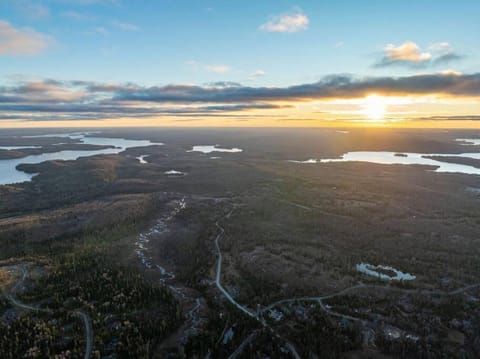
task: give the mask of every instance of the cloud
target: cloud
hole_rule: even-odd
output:
[[[438,73],[403,77],[377,77],[357,78],[347,75],[333,75],[325,77],[318,82],[287,87],[241,87],[209,88],[191,85],[169,85],[161,87],[156,86],[136,89],[135,90],[123,89],[113,94],[113,98],[118,101],[184,102],[239,102],[262,101],[307,101],[323,99],[346,98],[357,98],[366,96],[372,93],[380,93],[390,95],[432,95],[436,94],[447,96],[480,96],[480,74],[462,75],[446,75]]]
[[[406,42],[398,46],[391,44],[387,45],[384,50],[384,56],[379,64],[379,65],[383,66],[387,66],[395,64],[419,64],[424,63],[430,61],[432,57],[431,53],[427,52],[422,52],[417,44],[413,42]]]
[[[115,27],[122,30],[129,31],[138,31],[140,30],[139,27],[133,24],[124,22],[114,21],[113,20],[112,25]]]
[[[234,104],[212,105],[192,107],[183,106],[175,108],[167,107],[137,107],[119,106],[76,104],[18,104],[2,105],[4,112],[13,111],[39,112],[50,113],[81,113],[114,114],[118,116],[127,115],[140,115],[177,114],[210,113],[208,112],[231,112],[256,109],[273,109],[290,108],[290,105],[280,105],[264,103],[255,103],[251,104]]]
[[[184,62],[184,64],[190,67],[193,71],[197,72],[200,68],[201,64],[197,61],[193,60],[188,60]]]
[[[96,4],[115,5],[119,5],[121,2],[121,0],[53,0],[60,3],[63,3],[69,5],[92,5]]]
[[[448,42],[442,42],[431,44],[426,51],[421,49],[415,42],[408,41],[397,46],[393,44],[387,44],[384,49],[382,58],[375,64],[375,67],[385,67],[395,65],[414,67],[418,67],[430,65],[440,65],[461,59],[462,57],[453,51],[453,50]]]
[[[81,13],[74,11],[68,11],[61,13],[61,16],[69,18],[75,20],[80,21],[84,21],[93,20],[93,17],[89,15]]]
[[[173,84],[147,87],[132,83],[103,83],[88,81],[60,81],[53,79],[30,81],[20,78],[14,85],[6,86],[0,85],[0,113],[7,115],[41,116],[51,114],[63,118],[96,118],[167,116],[199,116],[226,115],[230,112],[246,112],[252,110],[280,110],[294,106],[301,102],[307,102],[337,99],[356,99],[365,97],[373,93],[395,96],[421,96],[470,97],[480,99],[480,73],[466,74],[438,73],[398,77],[372,77],[358,78],[348,75],[333,75],[325,77],[317,82],[285,87],[253,87],[230,82],[217,82],[204,85]]]
[[[453,61],[461,60],[464,57],[456,53],[448,42],[441,42],[437,43],[433,43],[428,47],[433,51],[435,56],[433,62],[438,65],[449,63]]]
[[[463,74],[462,73],[452,69],[448,69],[440,71],[440,74],[447,75],[454,75],[458,76]]]
[[[101,26],[97,26],[97,27],[92,28],[89,30],[84,32],[84,34],[89,35],[101,35],[106,36],[110,34],[110,31],[105,28],[106,27]]]
[[[446,53],[439,56],[434,60],[434,63],[438,65],[449,63],[453,61],[461,60],[464,57],[453,52],[448,52],[450,53]]]
[[[221,74],[228,72],[231,70],[231,67],[227,65],[205,65],[205,69],[209,72],[211,72]]]
[[[260,69],[255,71],[247,77],[248,78],[246,79],[251,81],[257,79],[257,78],[262,77],[266,75],[266,72]]]
[[[255,110],[284,109],[291,106],[287,104],[278,104],[255,101],[244,103],[185,103],[173,105],[166,103],[162,105],[150,104],[145,102],[133,103],[129,101],[118,101],[112,98],[113,94],[122,91],[141,91],[143,87],[130,83],[123,84],[107,83],[99,83],[88,81],[60,81],[52,79],[47,79],[40,81],[21,81],[14,86],[0,86],[0,119],[21,120],[21,119],[36,120],[102,119],[124,117],[147,117],[164,115],[173,116],[212,116],[216,114],[226,115],[231,112],[241,112]],[[239,83],[223,82],[217,82],[204,85],[208,89],[217,89],[237,87],[241,87]]]
[[[480,116],[478,115],[464,115],[460,116],[440,116],[420,117],[416,119],[424,121],[426,120],[433,121],[480,121]]]
[[[106,28],[102,27],[97,27],[94,29],[94,33],[95,32],[99,34],[105,35],[109,34],[109,32]]]
[[[26,15],[28,17],[31,19],[40,19],[47,18],[50,16],[50,12],[48,8],[42,5],[38,4],[27,3],[23,3],[21,4],[22,10]]]
[[[28,28],[16,28],[6,21],[0,20],[0,55],[35,55],[43,52],[54,43],[53,38],[49,36]]]
[[[196,72],[200,70],[202,70],[213,73],[221,74],[229,72],[232,70],[231,66],[222,64],[202,64],[201,62],[194,60],[189,60],[184,62],[187,66],[191,67],[192,70]]]
[[[21,83],[16,86],[9,88],[8,91],[4,88],[0,88],[0,93],[7,91],[9,96],[20,96],[25,99],[20,102],[22,102],[53,103],[63,102],[75,102],[83,100],[88,100],[91,96],[89,92],[81,88],[74,86],[67,86],[62,82],[56,80],[49,79],[41,81],[32,81]]]
[[[306,30],[308,26],[309,22],[308,17],[299,10],[294,13],[286,14],[273,17],[272,19],[265,23],[261,25],[259,29],[262,31],[270,32],[291,33]]]
[[[440,42],[436,43],[433,43],[427,48],[434,51],[450,51],[451,49],[451,47],[449,43],[447,42]]]
[[[205,87],[212,88],[223,88],[234,87],[238,88],[243,86],[241,84],[237,82],[227,81],[219,81],[215,82],[212,82],[205,84]]]

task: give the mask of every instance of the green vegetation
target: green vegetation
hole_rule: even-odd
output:
[[[105,353],[115,343],[113,350],[118,353],[135,353],[134,349],[142,353],[141,357],[151,352],[163,337],[178,325],[182,318],[177,303],[167,289],[150,283],[140,274],[131,268],[122,267],[115,263],[101,252],[95,251],[88,253],[76,253],[62,258],[54,265],[54,269],[51,274],[35,283],[33,293],[26,293],[21,299],[27,301],[40,301],[44,299],[52,299],[47,308],[54,310],[83,308],[92,317],[95,335],[95,346],[101,353]]]
[[[49,312],[29,312],[22,315],[9,326],[0,326],[1,334],[1,353],[10,353],[6,358],[16,358],[25,356],[30,352],[35,352],[38,357],[49,357],[55,354],[76,353],[83,354],[85,339],[83,324],[73,313],[80,310],[92,319],[94,336],[93,351],[101,356],[113,354],[120,358],[136,357],[141,358],[152,357],[156,347],[164,337],[173,331],[183,320],[178,303],[167,289],[149,281],[135,269],[121,264],[116,257],[121,249],[118,242],[118,234],[126,231],[105,231],[93,233],[70,243],[69,248],[65,245],[57,249],[56,256],[45,274],[29,282],[28,290],[18,296],[23,303],[37,303]]]
[[[293,328],[294,333],[289,333],[291,337],[297,338],[296,342],[301,353],[304,353],[304,357],[310,357],[316,354],[320,354],[324,357],[329,358],[340,357],[342,353],[352,350],[360,348],[361,338],[359,328],[354,326],[351,322],[346,321],[339,323],[341,325],[333,324],[329,317],[317,306],[317,310],[313,310],[309,311],[308,320],[300,321],[297,320],[297,325]]]
[[[0,313],[4,312],[6,309],[10,307],[10,305],[6,298],[0,292]]]
[[[29,358],[49,358],[59,354],[65,357],[80,358],[83,352],[80,340],[76,334],[76,330],[81,334],[81,326],[71,321],[67,321],[66,318],[57,318],[28,314],[24,314],[7,326],[0,324],[0,349],[1,357],[6,359]]]
[[[212,309],[208,318],[207,324],[203,328],[202,332],[189,338],[184,349],[184,354],[186,358],[203,358],[209,353],[215,358],[219,358],[228,357],[236,348],[253,330],[259,330],[259,324],[254,320],[245,316],[237,310],[229,305],[224,309],[212,302],[208,304]],[[225,336],[230,328],[234,334],[231,337]]]
[[[393,151],[406,151],[414,141],[408,136],[390,135],[391,140],[379,144],[371,133],[357,135],[358,144],[332,143],[328,135],[303,133],[292,141],[291,134],[264,136],[262,141],[237,133],[201,131],[185,138],[185,133],[171,130],[168,145],[145,149],[131,149],[120,155],[90,157],[71,162],[56,161],[23,167],[41,174],[30,183],[0,187],[0,259],[14,258],[7,265],[26,263],[29,269],[25,290],[20,289],[17,296],[24,303],[50,309],[52,313],[17,311],[18,318],[4,317],[0,323],[0,344],[6,358],[67,356],[82,357],[86,341],[79,310],[90,317],[94,328],[93,357],[161,357],[167,355],[203,358],[228,357],[245,341],[242,357],[287,357],[289,342],[304,357],[341,357],[350,351],[406,357],[460,356],[480,352],[480,329],[479,288],[470,285],[478,283],[480,268],[478,238],[480,231],[480,200],[465,188],[478,188],[478,177],[436,174],[414,166],[385,166],[362,163],[335,163],[309,166],[289,163],[285,159],[333,157],[346,150],[394,146]],[[215,285],[216,263],[215,236],[220,232],[214,223],[219,219],[226,233],[220,242],[222,253],[222,285],[238,302],[253,311],[283,299],[341,294],[322,301],[324,308],[318,306],[316,300],[287,300],[275,306],[276,312],[262,314],[272,331],[231,305]],[[358,273],[354,267],[361,262],[389,265],[417,276],[414,281],[390,283]],[[221,138],[248,150],[213,161],[207,155],[185,152],[191,143],[219,143]],[[154,268],[141,268],[135,254],[137,234],[148,233],[152,225],[160,223],[142,249],[152,264],[159,264],[176,277],[162,274]],[[185,171],[188,175],[174,178],[163,175],[170,168]],[[0,316],[11,313],[8,301],[0,296]],[[169,288],[159,286],[159,277],[179,290],[175,300]],[[187,207],[172,213],[173,204],[185,197]],[[141,165],[133,157],[148,153],[150,165]],[[418,151],[422,152],[429,137],[419,133]],[[457,145],[447,140],[434,146],[439,150]],[[231,217],[221,217],[234,207]],[[40,255],[49,259],[40,263]]]

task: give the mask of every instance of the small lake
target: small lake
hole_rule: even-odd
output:
[[[164,174],[168,176],[184,176],[187,174],[184,172],[173,170],[167,170],[169,171],[165,171]]]
[[[374,265],[366,263],[361,263],[356,266],[357,271],[365,274],[379,278],[383,280],[406,280],[408,281],[416,279],[416,276],[411,274],[402,272],[394,268],[389,266],[379,265]],[[384,271],[390,272],[395,275],[389,275],[383,272]]]
[[[144,159],[150,156],[148,155],[140,155],[142,156],[134,157],[142,164],[149,164],[147,163],[149,162]]]
[[[464,145],[472,145],[479,146],[480,144],[480,139],[457,139],[456,141],[463,143],[461,144]]]
[[[235,153],[242,152],[243,150],[239,148],[232,148],[230,149],[218,147],[220,145],[196,145],[198,146],[193,146],[192,150],[186,151],[189,152],[201,152],[207,154],[214,152],[220,152]]]
[[[0,146],[0,150],[11,150],[28,149],[37,149],[42,147],[40,146]]]
[[[90,134],[76,133],[74,134],[61,134],[33,136],[24,136],[29,138],[40,137],[60,137],[76,139],[80,140],[81,144],[108,146],[114,146],[114,148],[103,149],[99,150],[68,150],[49,153],[45,153],[37,155],[32,155],[21,158],[0,160],[0,185],[18,183],[30,181],[35,174],[28,174],[15,168],[20,164],[35,164],[52,160],[75,160],[81,157],[86,157],[104,154],[117,154],[129,148],[138,147],[144,147],[154,145],[164,145],[161,143],[154,143],[148,140],[132,140],[120,138],[89,137]],[[22,146],[22,148],[27,148],[27,146]]]
[[[459,163],[452,163],[444,162],[432,159],[426,157],[432,156],[447,157],[480,159],[480,153],[445,154],[441,154],[411,153],[407,152],[403,153],[393,152],[371,151],[359,151],[355,152],[350,152],[346,153],[339,158],[323,159],[309,159],[301,161],[295,160],[291,160],[288,162],[307,164],[329,163],[340,162],[366,162],[380,164],[424,165],[438,167],[432,171],[438,172],[471,174],[480,175],[480,168],[477,168]]]

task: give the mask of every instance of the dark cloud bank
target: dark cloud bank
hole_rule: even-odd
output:
[[[430,74],[400,77],[378,77],[358,78],[348,75],[333,75],[325,77],[318,82],[287,87],[252,87],[229,83],[216,83],[203,86],[173,85],[145,87],[131,83],[121,84],[107,84],[85,81],[59,81],[51,79],[34,82],[24,82],[9,86],[0,86],[0,103],[1,119],[18,119],[22,113],[26,118],[42,118],[50,114],[52,119],[97,119],[119,117],[144,117],[157,115],[182,116],[189,115],[206,116],[232,112],[247,112],[251,110],[281,109],[290,106],[284,104],[290,102],[342,98],[358,98],[373,93],[396,95],[428,95],[435,94],[458,97],[480,97],[480,73],[462,75],[446,74]]]

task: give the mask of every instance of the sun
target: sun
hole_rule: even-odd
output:
[[[386,102],[384,98],[375,94],[372,94],[365,98],[361,106],[363,110],[363,114],[370,120],[375,121],[379,121],[384,120],[387,110],[387,106]]]

